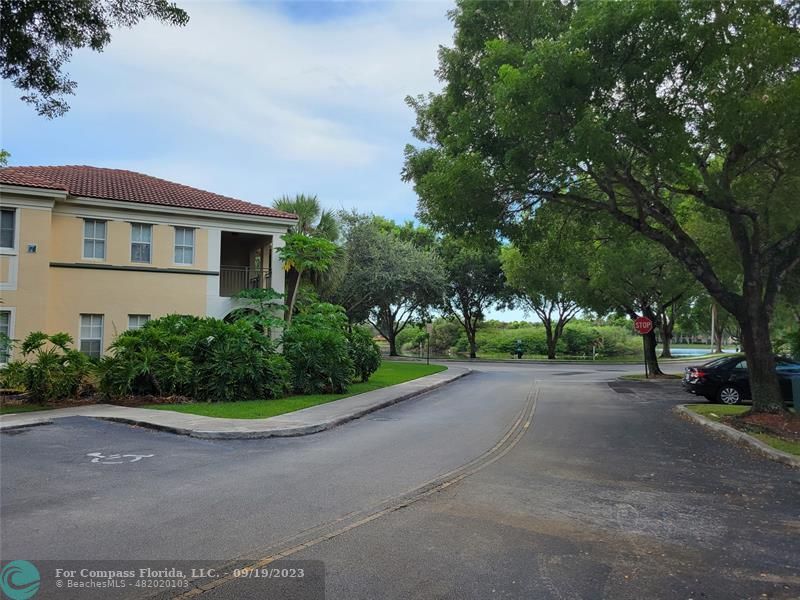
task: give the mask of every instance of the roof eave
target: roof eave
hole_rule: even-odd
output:
[[[250,214],[227,211],[191,208],[137,201],[111,199],[86,196],[77,196],[69,195],[63,200],[68,204],[75,205],[96,206],[119,209],[123,207],[127,210],[140,213],[180,214],[186,216],[194,215],[212,219],[246,222],[255,222],[272,225],[279,225],[289,228],[298,221],[297,217],[292,218]]]
[[[11,193],[32,196],[63,199],[67,197],[67,191],[63,189],[42,187],[8,183],[0,183],[0,193]]]

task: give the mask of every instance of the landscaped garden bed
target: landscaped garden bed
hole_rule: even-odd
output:
[[[273,400],[258,400],[206,403],[149,404],[141,407],[165,410],[213,417],[251,419],[270,417],[298,410],[409,381],[445,370],[444,366],[398,361],[384,362],[368,381],[352,384],[346,393],[295,395]]]
[[[687,408],[696,413],[744,432],[778,450],[800,456],[800,417],[792,410],[781,414],[759,413],[751,413],[749,406],[732,406],[713,404],[688,404]]]
[[[278,345],[269,335],[270,315],[246,313],[233,322],[182,315],[170,315],[149,322],[142,328],[124,332],[115,339],[103,359],[92,359],[74,349],[70,335],[34,332],[19,345],[23,359],[14,361],[1,374],[0,414],[80,406],[100,402],[230,418],[263,418],[290,412],[422,377],[445,369],[441,366],[395,362],[381,365],[380,352],[368,331],[349,325],[341,307],[319,302],[305,307],[285,329]]]

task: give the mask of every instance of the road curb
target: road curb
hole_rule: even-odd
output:
[[[297,437],[309,435],[325,431],[354,420],[376,411],[415,397],[431,392],[468,375],[475,371],[468,369],[463,372],[455,374],[449,378],[431,385],[416,389],[376,404],[319,423],[260,431],[256,430],[246,431],[221,431],[188,429],[163,425],[135,419],[127,419],[119,417],[98,417],[105,420],[140,426],[201,439],[214,439],[218,440],[233,439],[262,439],[274,437]]]
[[[255,427],[271,419],[283,420],[291,418],[292,413],[287,413],[266,419],[236,419],[237,429],[233,430],[182,427],[178,425],[159,422],[155,414],[152,419],[119,415],[73,415],[126,424],[195,438],[217,440],[244,439],[260,439],[276,437],[296,437],[309,435],[328,430],[376,411],[398,403],[433,391],[473,373],[472,369],[459,369],[443,377],[438,373],[378,390],[385,392],[393,388],[416,382],[420,382],[428,377],[436,377],[438,380],[428,385],[417,387],[382,400],[315,422],[264,429]],[[29,428],[33,426],[51,424],[58,418],[66,418],[51,415],[43,416],[41,421],[1,427],[0,431],[7,432]],[[151,411],[161,413],[157,417],[175,417],[176,413],[168,411]],[[335,401],[330,404],[364,396],[360,394]],[[251,429],[247,429],[248,422],[252,425]],[[187,419],[194,416],[187,414]],[[205,418],[213,420],[213,416]]]
[[[771,459],[795,468],[800,468],[800,457],[778,450],[744,432],[738,430],[732,427],[708,418],[691,410],[685,404],[681,404],[674,407],[674,411],[681,416],[697,423],[704,427],[724,436],[737,444],[750,446],[762,454]]]

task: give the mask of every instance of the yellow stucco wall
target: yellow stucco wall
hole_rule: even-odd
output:
[[[49,279],[49,256],[51,240],[50,235],[51,211],[46,209],[26,208],[18,208],[16,212],[17,225],[19,229],[17,255],[13,256],[5,255],[4,260],[10,269],[11,261],[18,261],[16,290],[0,290],[0,310],[5,307],[15,308],[14,336],[18,338],[34,330],[42,328],[44,317],[47,313],[47,306]],[[36,253],[26,252],[29,244],[36,244]]]
[[[82,258],[83,238],[83,218],[42,209],[17,207],[17,226],[19,230],[19,243],[15,255],[0,255],[0,282],[8,282],[13,265],[17,261],[17,284],[15,290],[0,290],[0,310],[5,307],[15,310],[13,337],[20,340],[32,331],[43,330],[49,333],[64,331],[72,335],[78,345],[80,314],[104,314],[104,349],[112,342],[116,334],[128,328],[128,314],[147,314],[156,317],[171,313],[186,313],[204,315],[206,311],[207,277],[203,274],[125,271],[56,267],[49,263],[94,264],[124,267],[131,266],[206,271],[208,263],[208,231],[201,228],[195,229],[194,263],[190,265],[174,265],[175,230],[171,225],[153,224],[152,263],[146,264],[130,262],[131,224],[121,220],[107,220],[106,260],[92,260]],[[37,244],[36,253],[27,253],[27,244]],[[5,196],[4,206],[13,204],[13,197]]]
[[[151,263],[131,263],[131,222],[116,220],[106,220],[106,256],[104,260],[82,258],[84,218],[66,214],[54,213],[53,218],[53,252],[52,261],[76,263],[83,262],[130,266],[149,266],[161,268],[182,268],[207,270],[208,242],[208,231],[201,228],[195,229],[195,240],[194,263],[190,265],[175,265],[174,260],[175,229],[172,225],[154,224],[152,230]]]
[[[49,331],[65,331],[72,334],[78,344],[80,314],[104,314],[104,349],[109,345],[117,334],[128,329],[128,314],[147,314],[154,318],[172,313],[183,313],[201,315],[206,313],[206,276],[164,272],[147,272],[54,266],[50,270],[50,298],[47,322]],[[193,265],[175,265],[174,260],[175,229],[172,225],[152,224],[151,263],[131,262],[131,221],[106,219],[106,256],[104,260],[83,258],[83,240],[84,218],[72,215],[55,213],[53,217],[53,263],[60,263],[206,271],[208,260],[208,231],[201,228],[195,228]]]
[[[200,275],[100,270],[53,267],[50,271],[50,297],[48,317],[48,331],[65,331],[71,334],[78,343],[80,314],[104,314],[104,349],[112,342],[115,335],[128,329],[128,314],[149,314],[153,318],[172,313],[205,314],[206,294],[206,276]]]

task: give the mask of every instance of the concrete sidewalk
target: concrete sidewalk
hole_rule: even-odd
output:
[[[127,407],[102,404],[15,414],[0,415],[0,430],[49,424],[58,418],[80,416],[97,418],[143,426],[198,438],[213,439],[249,439],[308,435],[329,429],[385,407],[433,390],[471,373],[471,369],[452,366],[445,371],[396,385],[334,401],[286,414],[264,419],[230,419],[201,416],[170,411]]]

